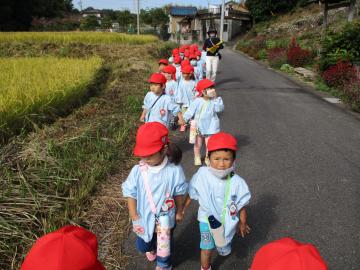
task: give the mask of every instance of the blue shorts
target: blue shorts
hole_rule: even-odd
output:
[[[215,249],[215,245],[214,240],[211,234],[208,223],[200,222],[199,221],[200,235],[200,249],[204,250],[208,250]]]

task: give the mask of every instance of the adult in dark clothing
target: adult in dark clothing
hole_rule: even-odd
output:
[[[210,37],[205,40],[205,42],[203,46],[203,50],[207,52],[206,57],[206,78],[215,82],[218,66],[220,55],[219,50],[224,48],[222,42],[217,36],[217,30],[214,28],[210,28],[207,33]]]

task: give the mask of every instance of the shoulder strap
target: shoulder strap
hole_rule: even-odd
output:
[[[141,162],[140,163],[140,169],[144,184],[148,201],[149,204],[151,209],[152,213],[156,215],[157,211],[156,205],[155,205],[150,187],[148,181],[148,176],[147,165]]]
[[[148,114],[147,120],[149,120],[151,112],[151,111],[154,106],[158,101],[164,94],[163,92],[154,102],[150,108]]]

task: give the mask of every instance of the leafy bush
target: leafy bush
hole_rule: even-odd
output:
[[[254,39],[253,44],[253,48],[258,51],[262,49],[266,48],[266,36],[260,35],[259,35]]]
[[[329,69],[322,73],[322,76],[326,83],[331,87],[335,87],[340,89],[344,88],[345,85],[347,85],[357,79],[357,73],[356,69],[350,62],[340,61],[335,65],[330,67]]]
[[[268,58],[270,66],[275,68],[279,68],[284,64],[287,62],[287,50],[283,48],[275,48],[268,50]]]
[[[265,60],[267,57],[267,53],[266,49],[263,49],[259,51],[258,54],[258,59],[263,60]]]
[[[287,59],[289,64],[295,67],[303,66],[310,63],[312,61],[311,52],[307,50],[301,48],[297,43],[295,38],[293,37],[287,53]]]
[[[352,63],[360,61],[360,19],[351,23],[348,23],[341,32],[337,33],[332,32],[328,32],[322,43],[322,48],[323,48],[321,56],[320,67],[321,71],[327,70],[331,66],[336,64],[340,60],[346,60],[352,62]]]
[[[287,64],[283,64],[280,68],[281,71],[288,73],[293,73],[294,71],[294,69],[291,65]]]
[[[345,85],[343,89],[344,93],[346,96],[346,101],[351,105],[352,109],[358,112],[360,112],[360,79],[358,78],[357,78],[350,81]]]

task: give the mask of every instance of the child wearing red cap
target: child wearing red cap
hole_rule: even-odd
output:
[[[203,79],[197,83],[196,88],[198,98],[194,99],[190,105],[188,109],[184,114],[184,119],[187,123],[189,120],[194,118],[197,128],[197,134],[194,146],[194,163],[197,167],[202,165],[201,158],[201,149],[204,138],[206,146],[208,141],[209,136],[220,132],[220,121],[217,114],[224,110],[224,105],[221,97],[217,97],[214,87],[214,82],[207,79]],[[207,165],[209,163],[207,156],[206,155],[205,161]]]
[[[176,81],[178,81],[179,82],[181,78],[181,60],[182,62],[180,55],[175,55],[177,56],[174,56],[173,64],[176,69]]]
[[[172,102],[171,98],[165,94],[165,88],[167,80],[163,74],[159,73],[153,73],[148,81],[150,84],[150,91],[146,95],[144,99],[143,111],[140,118],[140,121],[145,122],[159,122],[163,124],[167,127],[169,127],[171,117],[171,113],[174,116],[178,116],[180,125],[184,124],[183,116],[180,110],[180,106]]]
[[[98,243],[95,235],[81,227],[69,225],[46,235],[38,239],[27,255],[21,267],[21,270],[63,270],[76,269],[99,270],[106,270],[97,259],[98,253]]]
[[[160,59],[158,63],[159,67],[159,71],[157,72],[161,73],[162,72],[164,67],[168,65],[169,63],[167,59]]]
[[[291,238],[287,237],[269,243],[262,247],[260,249],[256,254],[252,263],[251,270],[320,270],[328,270],[327,266],[316,247],[310,244],[303,244]]]
[[[208,143],[208,153],[210,164],[208,167],[201,167],[198,171],[192,178],[189,185],[189,191],[185,201],[184,212],[192,200],[197,200],[199,203],[198,218],[200,230],[201,269],[207,270],[211,269],[210,261],[211,261],[212,250],[216,247],[220,255],[225,256],[231,254],[231,242],[237,230],[243,238],[251,230],[247,224],[245,207],[248,203],[251,197],[249,189],[246,183],[240,176],[235,173],[235,168],[234,164],[236,156],[237,142],[235,138],[230,134],[223,132],[210,136]]]
[[[191,54],[189,58],[190,59],[190,63],[194,68],[194,75],[195,79],[197,82],[203,79],[203,70],[201,65],[198,65],[197,56],[196,54]]]
[[[174,228],[175,221],[180,222],[183,217],[183,196],[187,190],[187,185],[182,168],[179,164],[182,156],[181,150],[173,144],[169,142],[168,133],[168,129],[163,125],[157,122],[151,122],[143,125],[138,129],[134,151],[134,155],[141,158],[140,164],[133,167],[127,179],[122,185],[123,196],[127,198],[128,202],[129,214],[133,224],[133,230],[137,234],[136,247],[140,252],[145,253],[149,261],[153,261],[157,258],[157,265],[156,269],[171,269],[171,256],[170,245],[167,246],[168,251],[168,255],[164,257],[164,254],[155,253],[160,250],[157,245],[157,235],[162,217],[168,217],[168,228]],[[159,247],[165,249],[164,245]]]

